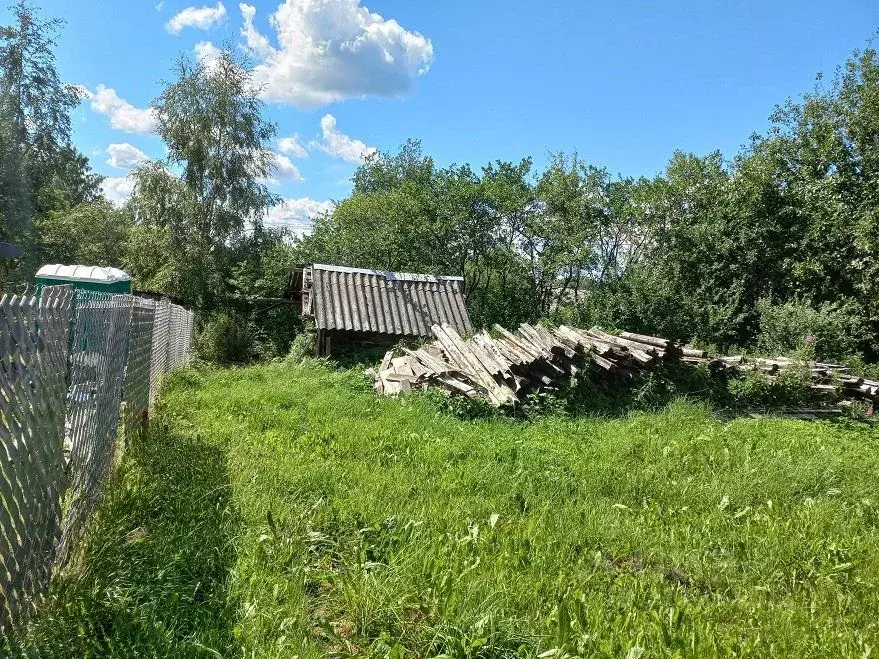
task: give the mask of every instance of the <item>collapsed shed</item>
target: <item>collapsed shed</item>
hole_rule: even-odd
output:
[[[312,264],[293,271],[290,284],[301,295],[302,315],[313,319],[317,332],[317,355],[329,355],[335,351],[354,346],[392,346],[403,338],[432,337],[431,326],[446,323],[463,336],[473,330],[466,307],[462,277],[396,272],[321,264]]]

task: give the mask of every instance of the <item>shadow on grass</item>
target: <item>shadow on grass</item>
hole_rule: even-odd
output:
[[[215,657],[236,654],[235,629],[236,602],[230,601],[227,585],[236,556],[230,535],[236,524],[224,452],[197,436],[174,436],[158,422],[148,435],[129,449],[119,469],[106,488],[107,493],[81,553],[68,568],[54,579],[49,600],[43,603],[35,619],[6,643],[2,656],[38,657]]]

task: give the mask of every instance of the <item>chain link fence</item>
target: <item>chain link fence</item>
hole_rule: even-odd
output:
[[[189,361],[193,346],[193,313],[166,300],[155,301],[130,295],[110,295],[61,286],[44,288],[36,297],[3,296],[0,300],[0,626],[14,623],[32,611],[48,588],[53,568],[68,563],[100,499],[102,485],[113,468],[120,436],[127,441],[143,428],[166,372]]]

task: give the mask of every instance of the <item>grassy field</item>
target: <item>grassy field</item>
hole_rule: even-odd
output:
[[[702,408],[678,402],[661,412],[608,419],[464,422],[439,414],[429,400],[376,398],[356,372],[338,373],[318,365],[295,367],[273,365],[231,370],[193,371],[179,375],[168,390],[154,431],[129,451],[110,489],[80,567],[56,581],[52,597],[19,649],[22,654],[48,656],[316,657],[330,655],[492,657],[521,656],[703,656],[865,657],[879,652],[879,435],[866,425],[849,426],[771,419],[718,422]]]

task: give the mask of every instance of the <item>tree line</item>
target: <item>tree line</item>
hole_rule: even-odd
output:
[[[616,176],[573,153],[555,153],[541,172],[528,157],[518,162],[492,162],[475,171],[468,165],[439,166],[412,140],[396,154],[376,154],[355,173],[352,194],[315,223],[314,231],[298,245],[305,258],[354,266],[464,274],[470,312],[478,324],[531,322],[544,318],[586,325],[596,324],[727,348],[758,347],[764,350],[791,350],[806,342],[828,359],[855,354],[877,359],[879,247],[879,65],[874,48],[853,55],[828,83],[822,80],[798,102],[789,100],[774,110],[768,132],[754,135],[737,156],[727,160],[718,152],[703,156],[676,151],[661,175],[637,178]]]
[[[229,48],[209,65],[182,57],[152,108],[168,157],[144,164],[133,173],[133,194],[122,207],[114,207],[100,193],[101,179],[72,143],[70,113],[84,99],[81,90],[60,81],[53,55],[60,22],[44,19],[24,0],[13,6],[13,24],[0,28],[0,240],[21,244],[25,255],[8,274],[7,290],[30,281],[39,264],[56,262],[119,266],[131,273],[138,288],[167,293],[199,311],[209,357],[239,359],[282,354],[301,325],[295,308],[259,305],[254,300],[279,296],[293,264],[317,261],[371,268],[464,275],[469,309],[476,325],[513,325],[545,319],[650,333],[729,349],[736,346],[787,351],[806,341],[829,359],[854,354],[877,360],[879,245],[879,61],[873,48],[854,53],[828,82],[820,78],[814,90],[775,109],[768,132],[754,135],[734,158],[674,152],[663,172],[651,178],[619,177],[573,153],[556,153],[539,170],[531,160],[440,166],[412,139],[395,152],[373,154],[354,172],[352,193],[314,221],[314,232],[301,239],[262,225],[266,212],[280,200],[267,188],[276,126],[268,120],[247,64]]]
[[[301,323],[293,308],[253,306],[253,299],[279,296],[294,261],[294,246],[289,232],[264,228],[262,220],[278,199],[266,186],[271,174],[271,146],[277,128],[263,116],[263,105],[245,62],[229,47],[208,65],[181,56],[161,94],[150,104],[156,118],[156,133],[163,141],[168,155],[164,160],[145,163],[130,175],[134,182],[132,195],[122,207],[115,207],[101,195],[102,177],[92,172],[87,158],[72,145],[71,113],[87,96],[81,89],[61,82],[55,63],[55,40],[63,23],[41,18],[37,9],[24,0],[11,6],[12,24],[0,28],[0,240],[21,246],[23,254],[14,267],[1,270],[0,286],[14,292],[32,284],[35,271],[44,263],[74,263],[121,267],[131,274],[138,289],[164,293],[199,312],[207,357],[241,359],[283,353]]]

